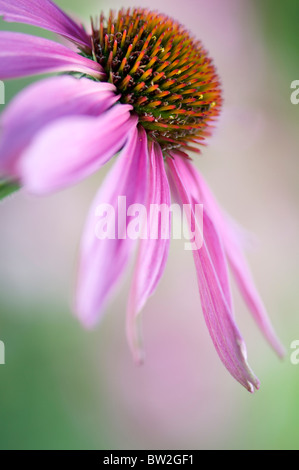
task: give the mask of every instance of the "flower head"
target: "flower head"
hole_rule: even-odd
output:
[[[103,68],[109,82],[113,83],[120,94],[120,103],[131,104],[148,137],[159,144],[165,156],[169,150],[180,148],[189,149],[190,145],[204,139],[207,134],[208,123],[218,114],[221,102],[221,92],[218,78],[211,60],[200,42],[195,40],[180,24],[164,15],[143,9],[119,10],[117,15],[111,12],[106,22],[102,15],[98,25],[92,24],[92,56]],[[199,151],[196,147],[191,150]]]
[[[32,193],[43,194],[74,184],[99,169],[119,151],[115,164],[98,193],[88,215],[82,242],[75,309],[85,326],[92,326],[101,318],[107,303],[124,272],[137,241],[126,237],[127,219],[118,231],[118,237],[99,239],[95,236],[94,227],[98,204],[106,203],[120,216],[119,196],[125,196],[127,205],[142,204],[149,209],[152,204],[171,206],[171,191],[182,207],[190,207],[186,214],[190,229],[195,226],[201,233],[204,243],[193,252],[203,313],[212,339],[220,358],[233,377],[251,392],[260,385],[248,365],[245,344],[235,323],[227,267],[228,260],[244,298],[267,339],[281,356],[283,351],[274,333],[247,266],[238,236],[222,212],[202,178],[191,162],[187,151],[198,151],[197,145],[203,142],[220,110],[222,102],[219,80],[212,62],[201,43],[194,39],[184,27],[167,16],[144,9],[121,10],[93,21],[89,33],[71,19],[50,0],[0,0],[0,13],[5,20],[27,23],[55,32],[75,44],[77,51],[49,40],[17,33],[0,32],[0,80],[39,73],[64,72],[60,75],[43,80],[25,89],[14,99],[1,116],[0,157],[0,176],[18,183]],[[150,295],[154,292],[163,273],[169,251],[170,223],[157,220],[160,237],[153,239],[146,236],[139,239],[137,260],[127,309],[127,334],[132,351],[138,361],[141,357],[140,338],[137,325],[139,314]],[[204,204],[203,224],[201,228],[196,209],[197,204]],[[149,210],[145,222],[153,223]]]

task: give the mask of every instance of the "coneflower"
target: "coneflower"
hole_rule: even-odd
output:
[[[88,217],[82,242],[75,310],[84,325],[92,326],[101,318],[106,304],[128,263],[135,243],[126,237],[98,240],[94,231],[96,207],[103,202],[117,209],[118,196],[125,196],[128,204],[141,203],[147,208],[154,204],[170,206],[172,192],[181,205],[191,207],[187,216],[190,226],[199,224],[195,211],[196,204],[204,204],[202,247],[193,250],[203,314],[218,355],[232,376],[251,392],[260,385],[248,365],[245,344],[235,323],[227,269],[227,258],[240,289],[260,328],[279,355],[284,353],[274,333],[245,261],[238,238],[219,208],[206,184],[191,162],[188,151],[199,152],[198,145],[203,143],[220,111],[222,102],[220,82],[211,59],[202,45],[181,24],[162,14],[144,9],[124,9],[93,19],[89,34],[49,0],[0,0],[0,13],[5,20],[27,23],[55,32],[73,43],[71,48],[46,39],[13,32],[0,32],[0,79],[4,80],[38,73],[61,72],[65,74],[41,81],[27,88],[16,97],[1,116],[0,161],[1,177],[9,182],[17,183],[33,194],[45,194],[78,182],[99,169],[118,152],[116,161],[95,199]],[[139,241],[137,260],[127,310],[127,334],[134,356],[140,360],[140,351],[136,324],[137,318],[147,299],[154,291],[163,273],[169,249],[170,227],[166,227],[168,236],[151,240],[146,237]]]

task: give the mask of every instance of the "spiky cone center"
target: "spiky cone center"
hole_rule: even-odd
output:
[[[106,73],[107,81],[113,83],[120,95],[120,102],[132,105],[139,118],[139,122],[146,130],[149,138],[158,142],[164,154],[173,149],[198,151],[194,144],[201,143],[209,133],[213,120],[219,113],[222,101],[220,83],[213,64],[200,42],[196,40],[179,23],[164,15],[144,9],[122,10],[117,13],[111,12],[107,20],[102,14],[98,21],[92,21],[92,58],[100,64]]]

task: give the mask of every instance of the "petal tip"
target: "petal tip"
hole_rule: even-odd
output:
[[[77,300],[77,303],[72,309],[74,315],[78,320],[82,326],[85,330],[90,331],[95,328],[95,327],[97,323],[96,316],[87,311],[88,310],[84,307]]]
[[[275,349],[276,352],[279,358],[282,360],[286,357],[286,350],[284,346],[278,341],[277,342]]]
[[[143,351],[140,351],[137,356],[134,357],[134,361],[137,367],[138,365],[139,367],[144,365],[145,361],[145,355]]]

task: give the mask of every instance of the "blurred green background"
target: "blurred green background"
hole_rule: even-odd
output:
[[[248,256],[257,284],[288,355],[281,362],[265,343],[236,290],[234,294],[238,323],[247,343],[250,364],[262,382],[261,390],[251,396],[229,376],[215,353],[202,317],[191,253],[183,251],[183,242],[173,242],[166,272],[156,293],[144,310],[145,366],[136,367],[130,355],[125,337],[125,309],[131,272],[126,278],[118,294],[112,302],[102,323],[93,331],[84,331],[71,312],[78,246],[87,209],[107,169],[79,185],[50,197],[38,199],[21,192],[0,204],[0,338],[6,346],[6,365],[0,365],[0,449],[299,449],[299,367],[290,363],[290,343],[299,338],[299,295],[298,288],[299,260],[298,187],[299,107],[290,103],[290,83],[299,78],[299,34],[298,30],[299,2],[295,0],[278,1],[262,0],[186,0],[182,3],[139,0],[138,5],[160,10],[178,19],[200,38],[214,59],[223,83],[225,102],[223,112],[209,146],[195,161],[225,209],[256,236],[258,242]],[[65,0],[56,3],[85,21],[102,9],[130,6],[130,2],[87,0],[83,3]],[[32,78],[6,83],[6,102],[32,80]],[[1,28],[53,36],[27,26],[1,23]]]

